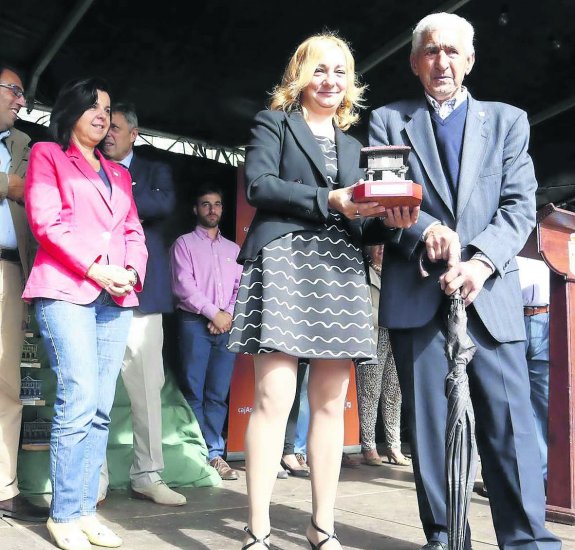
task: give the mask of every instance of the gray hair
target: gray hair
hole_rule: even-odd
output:
[[[138,119],[135,107],[132,103],[122,103],[121,102],[112,104],[112,113],[119,113],[123,114],[131,130],[138,127]]]
[[[425,17],[418,22],[412,34],[412,42],[411,55],[415,54],[419,50],[424,34],[446,28],[456,29],[462,34],[467,54],[474,54],[474,48],[473,42],[474,38],[474,27],[464,18],[452,13],[441,12],[431,14]]]

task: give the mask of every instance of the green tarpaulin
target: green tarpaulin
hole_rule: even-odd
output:
[[[166,372],[166,382],[162,391],[163,441],[163,449],[165,466],[162,477],[167,484],[173,487],[191,486],[196,487],[217,485],[222,482],[216,471],[207,464],[207,449],[195,417],[176,384],[174,376],[168,368]],[[125,489],[129,487],[129,470],[132,462],[133,452],[132,426],[129,400],[120,375],[118,380],[114,404],[111,415],[112,419],[107,454],[111,489]],[[51,492],[49,477],[49,452],[20,450],[18,461],[19,488],[24,493],[38,494]],[[53,406],[56,379],[48,365],[40,344],[38,357],[44,368],[36,369],[23,369],[23,374],[42,381],[42,393],[46,402],[45,406],[24,406],[23,421],[33,421],[38,418],[50,420],[53,415]]]

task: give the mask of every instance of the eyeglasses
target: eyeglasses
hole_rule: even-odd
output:
[[[3,87],[8,89],[13,93],[16,98],[20,98],[24,96],[24,90],[23,90],[18,86],[14,84],[6,84],[0,83],[0,87]]]

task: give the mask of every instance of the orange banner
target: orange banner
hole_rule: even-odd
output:
[[[344,407],[344,446],[347,447],[359,445],[359,421],[357,401],[357,394],[355,374],[355,369],[353,364],[350,360],[350,379]]]
[[[254,382],[253,361],[252,356],[248,355],[238,354],[236,358],[234,370],[231,381],[229,403],[227,448],[228,458],[230,458],[230,454],[237,454],[242,455],[244,450],[244,435],[252,408],[254,399]]]

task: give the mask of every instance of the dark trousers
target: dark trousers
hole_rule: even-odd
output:
[[[500,344],[491,337],[475,313],[473,307],[468,307],[468,331],[477,348],[474,358],[467,368],[476,421],[476,438],[481,459],[483,478],[488,488],[493,520],[499,547],[503,549],[554,550],[561,548],[561,542],[545,528],[545,496],[533,415],[531,411],[529,381],[523,341]],[[405,330],[389,330],[403,397],[410,411],[413,461],[420,515],[427,541],[447,542],[445,455],[445,434],[447,406],[444,390],[444,381],[448,368],[445,352],[445,324],[439,313],[431,322],[420,328]]]
[[[208,320],[203,316],[181,311],[178,312],[180,357],[182,366],[181,384],[183,393],[197,419],[209,452],[209,461],[224,454],[224,441],[222,433],[228,409],[227,400],[234,366],[235,354],[227,350],[228,333],[217,335],[210,334],[207,328]]]

